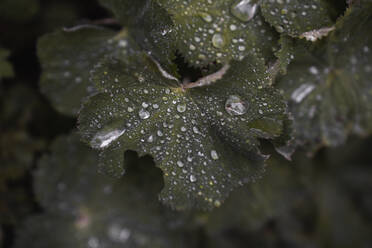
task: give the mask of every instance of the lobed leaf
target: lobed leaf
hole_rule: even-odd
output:
[[[201,1],[197,0],[187,1],[163,0],[156,0],[160,5],[169,12],[174,24],[175,39],[176,46],[189,64],[199,67],[216,62],[225,64],[232,60],[241,60],[249,54],[261,57],[263,56],[268,59],[272,57],[273,49],[276,49],[276,43],[277,38],[275,33],[264,21],[262,17],[257,3],[249,0],[242,0],[238,1],[228,0],[216,0],[212,1],[206,0]]]
[[[232,63],[230,69],[220,80],[209,86],[192,88],[188,85],[181,85],[178,80],[163,70],[156,62],[144,57],[139,57],[128,64],[118,61],[107,61],[98,65],[92,75],[93,80],[102,93],[90,98],[79,115],[79,128],[83,139],[93,147],[100,150],[100,167],[108,173],[117,176],[124,174],[123,155],[126,150],[138,151],[140,155],[148,154],[152,155],[157,165],[164,173],[164,188],[160,195],[161,200],[174,208],[181,209],[195,207],[206,209],[219,206],[233,188],[257,177],[263,170],[266,157],[259,152],[259,139],[274,139],[281,135],[286,106],[277,92],[265,84],[269,78],[262,60],[251,57],[241,62]]]

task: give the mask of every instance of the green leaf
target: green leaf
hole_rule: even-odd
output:
[[[43,157],[40,161],[35,176],[35,192],[46,213],[41,216],[31,218],[20,231],[16,247],[23,247],[27,244],[31,247],[91,247],[97,245],[104,247],[172,247],[182,243],[181,247],[188,247],[192,244],[192,240],[183,240],[181,228],[187,227],[187,215],[178,215],[162,206],[156,199],[156,193],[161,187],[161,174],[159,169],[155,168],[151,159],[145,158],[131,157],[127,164],[128,174],[121,180],[113,180],[95,172],[98,154],[80,142],[77,135],[73,134],[68,136],[57,138],[51,147],[52,153]],[[54,234],[45,236],[45,232],[51,232]]]
[[[12,66],[7,60],[7,59],[10,54],[11,53],[7,50],[0,47],[0,82],[2,78],[6,78],[13,77],[14,75],[13,67]]]
[[[69,29],[62,30],[43,36],[38,43],[38,54],[43,70],[40,83],[41,90],[49,99],[57,110],[67,115],[76,115],[80,107],[83,98],[96,93],[96,90],[89,80],[89,72],[97,62],[104,57],[117,56],[127,56],[131,49],[125,30],[117,34],[110,30],[92,26],[79,26]]]
[[[294,118],[295,136],[299,145],[306,145],[311,153],[320,146],[325,145],[335,146],[344,143],[349,133],[364,135],[372,132],[372,107],[371,103],[372,91],[372,85],[370,79],[372,75],[372,36],[366,30],[372,26],[371,17],[371,8],[354,6],[353,10],[349,10],[345,16],[337,23],[335,32],[331,35],[329,43],[324,46],[320,45],[312,49],[299,44],[296,49],[296,58],[290,67],[287,75],[280,79],[278,85],[283,91],[285,96],[289,101],[289,108]]]
[[[84,106],[79,117],[79,127],[83,139],[93,147],[100,150],[100,165],[103,170],[115,176],[121,176],[124,172],[123,156],[125,150],[136,150],[141,155],[148,154],[152,155],[157,165],[164,173],[164,188],[160,195],[161,200],[174,208],[181,209],[195,207],[206,209],[219,206],[233,188],[250,181],[262,173],[265,157],[259,151],[259,138],[272,139],[280,136],[286,107],[277,91],[265,86],[269,78],[263,61],[252,56],[241,62],[234,62],[222,78],[209,86],[190,88],[192,84],[181,85],[177,79],[168,74],[153,61],[139,57],[128,65],[119,61],[108,61],[97,66],[91,77],[102,93],[92,96]]]
[[[263,0],[261,6],[262,13],[266,20],[280,33],[284,33],[293,37],[298,37],[307,32],[320,29],[325,27],[329,27],[333,25],[328,8],[327,2],[324,0],[299,0],[283,1]]]
[[[253,53],[253,56],[263,56],[268,59],[272,57],[273,49],[276,49],[276,43],[277,37],[275,33],[264,21],[257,4],[251,1],[243,0],[238,1],[232,0],[217,0],[211,1],[205,0],[201,1],[197,0],[189,1],[161,0],[157,0],[162,7],[168,11],[174,24],[174,28],[172,31],[176,33],[176,44],[177,48],[185,58],[188,63],[194,66],[202,66],[216,62],[225,64],[231,60],[241,60],[246,56]]]

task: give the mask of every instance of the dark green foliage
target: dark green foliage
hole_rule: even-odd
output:
[[[57,0],[0,0],[0,247],[86,247],[90,248],[109,247],[235,247],[313,247],[368,247],[372,245],[371,231],[372,211],[371,135],[372,127],[372,35],[372,0],[298,0]]]
[[[57,138],[51,147],[52,153],[43,157],[39,163],[39,167],[35,174],[35,190],[37,198],[46,211],[43,216],[34,217],[26,222],[23,230],[19,232],[19,237],[16,247],[24,247],[31,243],[36,247],[186,247],[193,242],[192,239],[187,240],[181,234],[181,228],[188,227],[185,223],[187,217],[178,216],[173,212],[163,207],[157,201],[156,192],[161,188],[160,172],[153,167],[151,159],[147,158],[138,158],[129,153],[127,164],[128,174],[121,180],[115,180],[96,173],[97,154],[81,143],[75,134],[69,136]],[[44,232],[53,233],[53,235],[44,236]],[[73,177],[70,171],[74,171]]]
[[[230,69],[215,85],[185,89],[176,79],[161,73],[162,68],[156,68],[154,63],[146,58],[130,61],[128,65],[120,62],[109,62],[100,64],[92,74],[92,79],[98,89],[104,93],[92,97],[84,106],[79,117],[79,127],[84,140],[94,148],[102,150],[100,160],[102,169],[115,176],[120,176],[124,173],[123,164],[123,155],[125,150],[134,150],[142,154],[151,154],[158,166],[164,172],[165,186],[160,199],[176,208],[189,208],[194,205],[205,209],[220,204],[232,188],[254,179],[262,170],[265,156],[260,155],[258,138],[273,139],[281,135],[286,107],[279,94],[267,85],[268,76],[265,71],[265,67],[261,61],[253,58],[232,64]],[[231,100],[237,98],[242,108],[229,106]],[[133,66],[144,69],[135,71]],[[245,68],[244,74],[241,69]]]
[[[302,43],[296,45],[295,59],[289,68],[288,74],[279,80],[278,85],[283,91],[289,102],[290,111],[294,117],[295,136],[298,143],[308,145],[310,153],[323,144],[333,146],[342,144],[346,139],[349,133],[355,133],[361,135],[368,135],[372,130],[371,121],[372,111],[371,107],[372,87],[370,80],[372,73],[372,35],[364,31],[372,26],[371,14],[372,7],[365,6],[361,8],[356,6],[346,12],[345,16],[339,20],[334,31],[326,44],[319,44],[315,47],[309,47]]]

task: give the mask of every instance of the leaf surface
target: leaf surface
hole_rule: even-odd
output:
[[[49,99],[57,110],[67,115],[76,115],[80,107],[82,101],[85,97],[96,93],[96,89],[89,81],[89,72],[98,61],[104,57],[119,56],[127,56],[130,50],[125,30],[117,35],[114,31],[93,26],[80,26],[69,29],[62,30],[43,36],[38,43],[38,54],[43,70],[40,83],[41,90]]]
[[[164,187],[160,195],[162,201],[178,209],[196,207],[206,209],[219,206],[233,188],[255,179],[263,170],[265,157],[259,151],[259,139],[274,139],[281,135],[286,106],[277,91],[265,85],[269,78],[262,60],[251,57],[241,62],[234,62],[223,77],[212,85],[203,87],[190,88],[186,85],[181,86],[177,79],[168,74],[146,57],[138,58],[127,65],[120,61],[107,61],[97,66],[91,77],[102,93],[90,98],[79,115],[79,128],[83,139],[93,147],[100,150],[100,165],[103,170],[115,176],[121,176],[124,172],[123,155],[126,150],[138,151],[140,155],[148,154],[152,155],[157,165],[164,173]]]
[[[331,26],[333,24],[329,12],[327,2],[324,0],[297,0],[285,1],[263,0],[261,4],[262,13],[266,20],[280,33],[284,33],[293,37],[298,37],[307,32]]]
[[[271,58],[273,50],[276,46],[275,42],[277,39],[276,33],[264,21],[259,9],[258,4],[245,0],[238,1],[228,0],[217,0],[213,1],[205,0],[201,1],[197,0],[187,1],[163,0],[158,0],[159,4],[168,11],[173,21],[177,48],[185,58],[188,63],[198,67],[213,63],[215,62],[225,64],[231,60],[242,60],[246,55],[250,54],[261,57]]]
[[[372,108],[371,102],[372,92],[372,84],[370,80],[372,73],[372,36],[364,31],[372,27],[371,16],[371,5],[367,5],[362,8],[356,5],[336,24],[336,29],[331,36],[328,44],[319,46],[314,49],[301,45],[297,46],[296,58],[290,67],[287,75],[280,79],[278,85],[283,91],[289,102],[290,111],[293,115],[295,134],[298,144],[308,146],[310,154],[320,146],[325,145],[333,146],[343,144],[350,133],[365,135],[371,132]]]

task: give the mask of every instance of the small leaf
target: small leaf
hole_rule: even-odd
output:
[[[195,1],[188,2],[184,1],[166,0],[158,0],[159,4],[168,11],[173,21],[177,48],[185,58],[187,62],[194,66],[203,66],[215,62],[225,64],[231,60],[241,60],[247,55],[253,53],[253,56],[271,58],[273,49],[276,49],[276,43],[277,37],[275,33],[264,21],[262,17],[257,3],[249,0],[243,0],[237,1],[233,0]]]
[[[258,138],[274,139],[280,135],[286,106],[277,92],[264,84],[269,78],[262,60],[252,57],[241,62],[234,62],[226,74],[212,85],[203,87],[190,88],[186,85],[181,85],[176,78],[172,77],[145,57],[132,60],[129,65],[118,61],[107,61],[97,66],[92,78],[102,93],[90,98],[82,110],[79,117],[80,129],[83,139],[93,147],[100,150],[100,167],[110,174],[120,176],[124,173],[123,156],[126,150],[137,150],[141,155],[148,154],[153,156],[157,165],[164,173],[165,186],[160,195],[162,201],[178,209],[196,207],[206,209],[220,204],[234,187],[250,181],[262,172],[266,156],[261,155],[258,148],[259,144]]]
[[[327,47],[321,46],[314,49],[305,48],[302,44],[296,47],[296,59],[290,67],[288,74],[279,80],[279,86],[285,94],[286,98],[290,101],[289,108],[294,118],[294,126],[297,143],[301,145],[306,144],[310,153],[314,151],[321,145],[328,145],[333,146],[342,144],[350,133],[365,135],[372,131],[372,108],[371,104],[372,88],[370,81],[372,70],[372,36],[364,31],[372,26],[370,15],[371,6],[363,9],[355,6],[353,10],[349,10],[345,16],[339,21]]]
[[[80,105],[84,97],[94,94],[96,90],[93,85],[89,82],[89,72],[100,59],[107,56],[127,56],[129,48],[125,30],[118,34],[110,30],[92,26],[80,26],[63,30],[43,36],[38,43],[38,54],[42,67],[43,71],[40,84],[41,89],[47,96],[57,110],[67,115],[76,115],[80,107]]]
[[[12,66],[7,60],[7,59],[10,54],[11,53],[7,50],[0,47],[0,82],[2,78],[6,78],[13,77],[14,75],[13,67]]]
[[[261,5],[262,13],[266,20],[280,33],[284,33],[293,37],[298,37],[304,33],[307,32],[331,26],[333,24],[330,15],[327,4],[325,0],[303,0],[281,1],[263,0]]]

